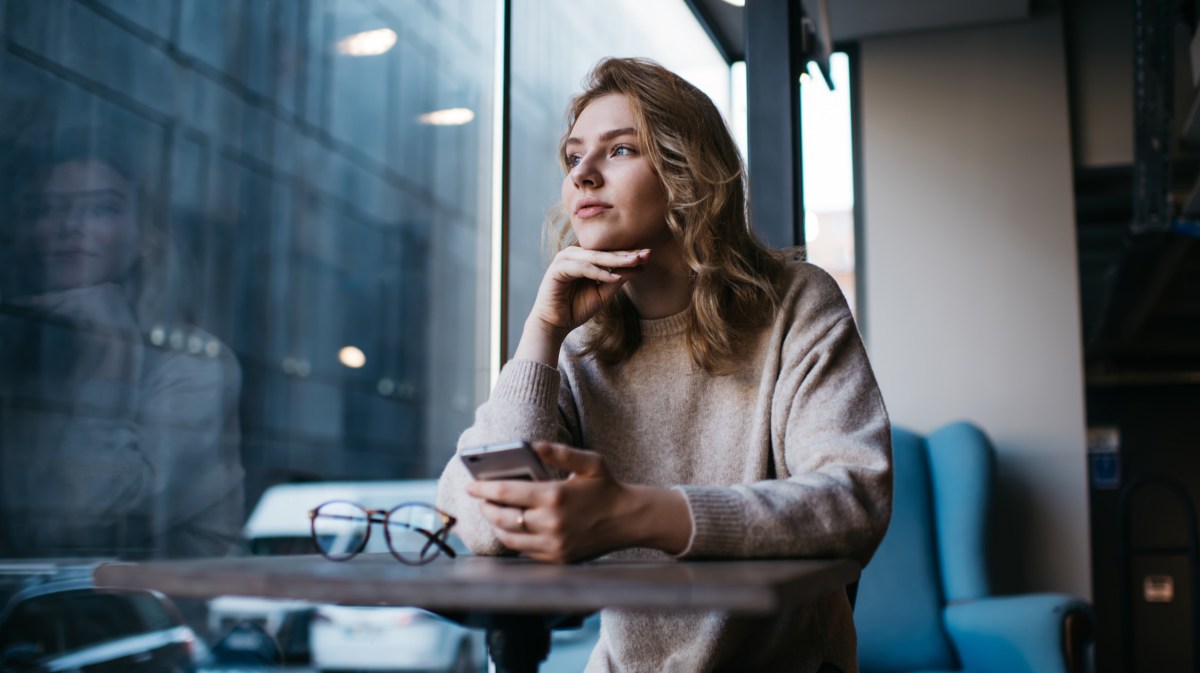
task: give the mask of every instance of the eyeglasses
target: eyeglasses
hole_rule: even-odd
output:
[[[455,518],[428,504],[417,502],[403,503],[389,510],[371,510],[350,501],[329,501],[309,511],[313,540],[319,552],[329,560],[346,561],[363,551],[369,540],[372,524],[382,524],[389,550],[396,559],[408,565],[422,565],[431,561],[441,553],[453,558],[457,555],[447,542],[451,528],[457,523]]]

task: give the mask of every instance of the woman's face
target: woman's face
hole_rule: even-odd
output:
[[[579,115],[564,145],[565,161],[569,170],[562,184],[562,202],[570,217],[572,226],[581,247],[596,250],[633,250],[673,244],[674,240],[666,224],[667,202],[663,184],[642,152],[645,140],[638,137],[633,116],[627,97],[618,93],[594,99]]]
[[[46,291],[86,287],[122,280],[139,254],[139,237],[134,194],[129,181],[104,164],[90,160],[75,160],[56,165],[35,196],[32,241],[36,264],[41,270],[41,281]]]

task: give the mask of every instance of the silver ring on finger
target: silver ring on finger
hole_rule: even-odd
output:
[[[516,524],[518,529],[522,532],[530,532],[526,524],[525,515],[525,508],[522,508],[519,512],[516,519]]]

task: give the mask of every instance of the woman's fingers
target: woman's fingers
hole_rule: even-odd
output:
[[[500,506],[485,502],[481,508],[492,527],[496,538],[507,548],[543,562],[564,563],[574,560],[567,552],[564,539],[540,519],[544,512],[536,509],[523,509]]]
[[[556,559],[545,551],[555,545],[555,539],[540,528],[538,520],[539,510],[533,509],[508,507],[485,502],[479,506],[485,517],[492,527],[497,539],[507,548],[527,555],[538,560],[552,561]]]
[[[615,503],[626,501],[629,491],[613,478],[601,455],[554,442],[535,442],[534,449],[547,465],[570,472],[571,476],[564,480],[533,482],[507,480],[470,482],[467,493],[479,499],[478,506],[500,543],[509,549],[543,561],[562,563],[593,557],[626,544],[627,540],[605,523],[619,513]]]
[[[614,272],[610,268],[598,266],[594,264],[580,260],[569,259],[556,262],[551,270],[557,279],[568,281],[579,279],[588,279],[603,282],[617,282],[622,280],[622,276]]]
[[[598,475],[603,469],[603,460],[598,454],[573,448],[564,444],[542,441],[534,444],[534,449],[541,459],[547,466],[570,473],[589,476]]]
[[[573,246],[565,249],[556,256],[550,270],[561,279],[572,278],[585,278],[605,282],[616,282],[628,277],[630,272],[640,268],[649,255],[649,250],[616,253],[612,252],[587,250]]]
[[[560,327],[572,328],[585,321],[605,302],[611,298],[622,284],[639,272],[650,253],[649,249],[630,251],[600,251],[571,246],[558,253],[546,272],[534,310],[546,323]],[[600,291],[589,293],[576,291],[581,283]]]
[[[631,267],[643,264],[650,255],[650,250],[646,249],[626,251],[605,251],[585,249],[577,246],[570,246],[559,252],[555,259],[569,259],[582,261],[602,267]]]
[[[485,501],[480,504],[480,510],[493,528],[514,533],[530,534],[533,530],[528,514],[532,511],[527,508],[500,505],[492,502]]]
[[[493,504],[517,508],[534,506],[538,501],[535,484],[527,481],[511,480],[479,480],[468,483],[467,488],[468,494]]]

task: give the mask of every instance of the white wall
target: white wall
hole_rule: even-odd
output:
[[[949,30],[861,42],[862,144],[864,167],[866,330],[872,359],[894,422],[924,433],[952,420],[968,419],[980,424],[996,444],[1000,455],[993,561],[997,591],[1056,590],[1091,596],[1080,328],[1067,89],[1061,19],[1053,17],[981,28]]]

